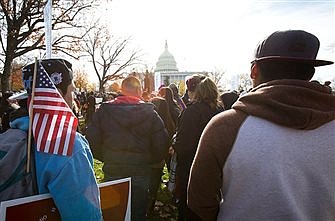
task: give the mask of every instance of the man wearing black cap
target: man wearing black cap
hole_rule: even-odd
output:
[[[53,147],[50,146],[49,151],[38,150],[37,145],[39,138],[34,140],[35,163],[38,191],[40,194],[47,193],[51,194],[63,221],[85,220],[102,221],[102,216],[100,206],[99,191],[93,169],[93,157],[87,141],[80,133],[74,133],[73,149],[70,154],[62,152],[56,151],[56,147],[60,150],[66,146],[66,142],[58,141],[60,145],[56,146],[58,140],[56,139]],[[71,65],[68,61],[61,59],[47,59],[39,61],[39,70],[44,70],[56,87],[54,91],[58,90],[61,96],[57,97],[57,92],[42,102],[46,103],[56,101],[62,102],[64,109],[59,110],[53,117],[58,117],[62,119],[60,122],[51,120],[50,124],[42,124],[39,129],[40,134],[50,128],[58,128],[56,124],[65,125],[71,124],[63,114],[66,107],[71,111],[73,100],[74,85]],[[28,131],[29,125],[28,111],[26,109],[21,116],[17,114],[11,118],[11,128]],[[34,63],[23,68],[23,79],[25,88],[30,96],[32,89],[32,82],[34,70]],[[36,82],[50,85],[50,81],[46,76],[41,74]],[[48,137],[45,145],[39,145],[43,148],[49,143],[54,141]],[[59,133],[63,138],[65,134],[58,129],[53,129]],[[37,118],[34,114],[33,126]],[[48,133],[55,137],[55,132]],[[35,99],[37,91],[37,87],[35,90]],[[34,110],[36,105],[34,98]],[[54,148],[52,153],[50,148]],[[53,90],[49,88],[45,90]],[[60,107],[50,106],[56,108]]]
[[[197,154],[192,166],[188,189],[188,206],[194,212],[192,220],[255,220],[259,221],[272,220],[335,220],[335,151],[334,147],[335,139],[335,98],[326,86],[308,81],[313,77],[316,66],[329,65],[334,62],[315,59],[320,45],[317,37],[307,32],[299,30],[287,30],[273,33],[258,45],[251,67],[251,77],[255,88],[237,100],[231,109],[216,116],[208,124],[199,143]]]

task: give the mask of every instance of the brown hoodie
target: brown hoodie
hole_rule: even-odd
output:
[[[270,143],[281,135],[279,147],[291,145],[290,141],[284,142],[287,134],[294,134],[298,132],[306,135],[307,131],[315,131],[322,126],[332,122],[330,129],[334,128],[335,110],[335,96],[330,92],[328,87],[315,83],[298,80],[276,80],[260,85],[247,94],[243,96],[233,105],[233,109],[222,113],[213,118],[206,127],[200,140],[197,153],[191,169],[188,191],[188,207],[204,221],[217,220],[220,206],[220,218],[227,220],[233,216],[237,220],[242,217],[247,220],[261,220],[261,217],[269,220],[271,209],[248,208],[249,204],[241,205],[234,204],[235,200],[226,199],[225,195],[234,199],[239,198],[244,202],[248,201],[242,197],[249,194],[248,189],[253,192],[253,188],[241,188],[245,185],[254,186],[265,189],[269,184],[271,189],[274,184],[270,182],[263,182],[263,179],[273,179],[280,176],[276,174],[262,177],[266,172],[259,173],[265,166],[272,173],[280,163],[271,166],[263,165],[257,168],[253,168],[252,164],[264,160],[270,163],[276,156],[262,154],[262,148],[277,148],[276,144]],[[327,129],[326,146],[334,145],[334,136],[329,135],[335,133]],[[256,181],[246,175],[243,177],[244,172],[249,170],[250,166],[250,171],[255,172],[259,177]],[[282,195],[277,195],[275,199],[264,197],[271,202],[284,202]],[[276,155],[285,155],[284,159],[288,158],[285,151],[278,148]],[[246,159],[242,157],[251,149],[250,158],[255,157],[255,159]],[[278,186],[281,192],[286,192],[285,188],[290,185]],[[233,206],[229,208],[229,212],[223,211],[223,205]],[[240,174],[239,166],[244,166],[245,161],[247,165]],[[226,202],[220,204],[222,192]],[[261,202],[265,199],[253,199],[254,203]],[[269,193],[256,189],[273,197],[272,189]],[[248,129],[247,133],[240,129],[244,127]],[[299,142],[299,138],[292,138],[294,142]],[[293,155],[299,158],[299,153],[294,152]],[[250,127],[249,122],[257,123]],[[232,148],[236,151],[230,155]],[[285,133],[278,133],[283,129]],[[285,170],[278,172],[285,174]],[[292,218],[287,216],[285,220]],[[335,203],[334,198],[331,203]],[[225,189],[222,187],[230,187]]]

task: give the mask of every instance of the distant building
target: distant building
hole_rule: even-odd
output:
[[[160,55],[156,64],[155,72],[160,72],[165,73],[169,72],[171,73],[178,72],[177,64],[174,57],[168,50],[168,45],[166,40],[165,44],[165,48],[164,52]]]
[[[198,73],[200,72],[179,72],[177,66],[177,64],[174,57],[168,50],[168,45],[166,40],[165,44],[165,48],[164,52],[160,55],[156,64],[155,72],[154,76],[155,86],[155,90],[157,91],[159,87],[163,84],[167,86],[171,83],[178,83],[181,81],[185,82],[185,81],[189,75],[190,76],[193,74]]]

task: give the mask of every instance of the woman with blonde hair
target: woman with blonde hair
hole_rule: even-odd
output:
[[[187,185],[189,176],[189,173],[193,159],[195,155],[200,137],[203,130],[212,117],[223,110],[218,101],[219,95],[216,84],[208,77],[201,75],[193,75],[186,83],[191,103],[181,114],[177,127],[176,143],[173,146],[177,154],[176,186],[176,198],[179,198],[178,209],[179,215],[177,220],[185,220],[188,215],[188,210],[186,204]]]
[[[193,98],[190,99],[194,101],[192,102],[202,102],[208,104],[212,109],[216,109],[219,105],[219,104],[218,100],[219,96],[218,90],[216,85],[210,78],[206,77],[204,79],[200,81],[200,82],[196,88]]]

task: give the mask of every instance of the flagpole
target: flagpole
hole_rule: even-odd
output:
[[[44,16],[45,30],[46,48],[46,58],[49,59],[51,58],[52,50],[52,0],[48,0],[45,6],[44,11]]]
[[[33,115],[33,105],[35,93],[36,81],[37,72],[38,64],[36,56],[35,58],[34,71],[33,76],[33,80],[31,92],[31,97],[29,105],[29,119],[28,138],[27,155],[27,159],[26,172],[29,173],[30,171],[30,165],[31,151],[32,133]]]

